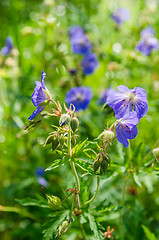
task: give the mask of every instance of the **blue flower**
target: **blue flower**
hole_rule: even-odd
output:
[[[45,178],[41,177],[38,177],[37,179],[39,184],[45,187],[49,186],[48,185],[48,183]]]
[[[65,100],[69,105],[72,104],[75,106],[75,111],[79,111],[80,109],[85,110],[88,106],[92,98],[92,92],[90,88],[88,87],[73,87],[67,92]]]
[[[35,172],[36,176],[40,177],[44,175],[45,171],[46,170],[42,167],[38,167],[38,169],[37,167]]]
[[[110,87],[108,87],[103,93],[102,91],[102,95],[101,93],[99,100],[98,98],[98,104],[101,105],[106,103],[107,101],[108,96],[110,95],[112,91],[113,91],[115,90]]]
[[[113,108],[115,115],[115,116],[117,119],[121,118],[126,114],[134,110],[137,114],[138,118],[142,118],[147,112],[148,110],[148,106],[147,95],[145,90],[139,87],[135,87],[135,88],[131,90],[128,87],[121,85],[118,87],[119,92],[114,90],[108,97],[107,100],[108,105]]]
[[[76,37],[80,35],[84,35],[84,31],[82,27],[80,26],[71,26],[69,29],[69,35],[71,39],[74,37]]]
[[[136,125],[137,125],[139,121],[139,117],[138,119],[136,112],[130,112],[127,114],[121,119],[119,121],[116,128],[116,136],[119,142],[123,144],[125,148],[127,148],[129,144],[128,140],[126,139],[134,139],[137,135],[137,129]]]
[[[142,53],[142,54],[147,56],[150,55],[151,52],[154,48],[154,50],[158,50],[159,46],[159,42],[158,41],[156,37],[155,39],[155,33],[154,29],[150,26],[142,30],[140,34],[141,38],[138,43],[136,47],[136,49]]]
[[[49,104],[50,94],[46,87],[45,86],[45,77],[46,73],[43,71],[42,70],[41,81],[42,82],[36,81],[36,86],[34,90],[34,93],[33,93],[31,98],[33,103],[35,107],[37,107],[35,111],[33,113],[28,119],[31,120],[45,108],[45,106]]]
[[[6,40],[6,45],[1,49],[1,53],[3,56],[8,55],[11,51],[13,47],[12,37],[11,39],[11,37],[7,37]]]
[[[96,68],[97,68],[99,63],[98,62],[97,57],[95,53],[87,53],[83,59],[82,62],[82,66],[84,74],[87,75],[92,74]]]
[[[92,46],[89,40],[85,34],[84,33],[84,29],[83,31],[82,27],[78,26],[72,26],[71,28],[70,26],[69,33],[70,37],[71,45],[72,52],[76,54],[80,54],[84,55],[91,50]]]
[[[118,24],[116,25],[120,25],[124,22],[127,21],[130,17],[129,11],[125,8],[120,8],[116,10],[111,16],[113,20]]]

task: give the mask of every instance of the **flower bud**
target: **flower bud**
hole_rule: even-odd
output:
[[[102,138],[102,140],[107,141],[112,141],[114,138],[114,132],[110,130],[104,130],[98,137],[97,139]]]
[[[48,203],[49,207],[53,209],[54,210],[59,209],[60,208],[62,204],[60,198],[59,198],[56,196],[50,195],[52,196],[50,196],[46,194],[48,201]]]
[[[61,116],[59,121],[59,125],[62,126],[68,124],[70,121],[70,116],[68,114],[64,114],[62,115]]]
[[[44,145],[47,145],[52,143],[54,139],[54,137],[55,136],[52,135],[48,136],[48,138],[46,140]]]
[[[53,139],[52,144],[52,151],[56,150],[57,146],[58,148],[59,143],[58,139]]]
[[[58,229],[59,233],[59,235],[60,235],[67,232],[70,228],[70,223],[69,225],[68,221],[64,221],[59,227],[59,231]]]
[[[79,124],[79,120],[75,117],[74,116],[71,120],[70,125],[71,123],[71,128],[73,131],[73,132],[78,128]]]
[[[106,173],[108,167],[108,163],[104,158],[101,162],[101,166],[100,164],[101,168],[101,171],[104,173]]]
[[[43,116],[40,114],[36,114],[38,115],[35,115],[34,119],[31,121],[35,122],[38,122],[42,120],[43,120]]]
[[[154,149],[153,150],[152,152],[156,160],[159,161],[159,147]]]
[[[100,165],[100,161],[98,159],[94,161],[93,166],[94,172],[95,172],[99,169]]]

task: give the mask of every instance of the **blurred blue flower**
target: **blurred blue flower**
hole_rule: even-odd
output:
[[[39,176],[37,177],[42,176],[43,176],[45,172],[45,169],[42,167],[37,167],[35,172],[36,176]]]
[[[112,91],[113,91],[115,90],[110,87],[109,87],[104,91],[102,92],[98,100],[98,104],[101,105],[106,103],[107,101],[108,96],[110,95]]]
[[[41,177],[38,177],[37,179],[39,184],[45,187],[49,186],[48,185],[48,183],[45,178]]]
[[[80,35],[84,35],[84,31],[82,27],[77,25],[78,26],[71,26],[69,29],[69,35],[71,39],[74,37],[76,37]]]
[[[98,62],[96,54],[91,52],[92,53],[87,53],[84,57],[82,61],[82,66],[84,74],[87,75],[92,74],[94,71],[98,66],[99,62]]]
[[[107,100],[107,104],[114,109],[115,116],[117,119],[121,118],[126,114],[134,110],[137,114],[138,118],[142,118],[147,112],[148,110],[148,106],[147,95],[145,90],[139,87],[135,87],[135,88],[131,90],[128,87],[122,85],[118,86],[118,88],[119,92],[114,90],[108,97]]]
[[[119,121],[116,128],[116,135],[119,142],[123,144],[125,148],[127,148],[129,144],[128,140],[126,139],[132,139],[136,137],[137,135],[137,129],[136,125],[137,125],[139,121],[139,117],[138,119],[136,112],[129,112],[121,119]]]
[[[113,20],[118,24],[116,25],[121,25],[122,23],[126,21],[130,18],[130,14],[128,10],[129,9],[124,8],[120,8],[116,10],[111,16]]]
[[[138,43],[136,47],[136,49],[142,53],[142,54],[147,56],[150,55],[151,52],[154,48],[154,50],[158,50],[159,48],[159,43],[157,38],[155,38],[155,33],[154,29],[150,26],[142,30],[140,34],[141,38]]]
[[[76,35],[78,36],[74,37],[71,39],[72,53],[85,55],[85,54],[91,50],[92,46],[88,38],[84,35]]]
[[[89,40],[85,34],[84,33],[84,29],[83,31],[82,27],[78,26],[72,26],[71,28],[70,26],[69,33],[70,37],[71,45],[72,52],[76,54],[80,54],[84,55],[91,50],[92,46]]]
[[[37,107],[35,111],[33,113],[28,119],[31,120],[45,108],[45,106],[49,104],[50,94],[46,87],[45,86],[45,77],[46,73],[43,71],[42,70],[41,81],[42,82],[36,81],[36,86],[34,90],[34,93],[33,93],[31,98],[33,103],[35,107]]]
[[[1,49],[1,53],[3,56],[8,55],[11,51],[13,47],[13,42],[11,37],[7,37],[6,40],[6,45]]]
[[[67,92],[65,100],[69,105],[72,104],[75,106],[75,111],[79,111],[80,109],[85,110],[88,106],[92,98],[92,92],[90,88],[88,87],[73,87]]]

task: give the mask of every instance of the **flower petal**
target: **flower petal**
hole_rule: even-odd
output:
[[[38,106],[40,107],[37,107],[35,111],[33,113],[28,119],[31,120],[33,120],[34,117],[42,111],[45,107]]]
[[[123,144],[125,148],[127,148],[129,144],[128,140],[127,139],[124,134],[123,130],[120,124],[121,123],[118,123],[116,129],[116,136],[119,142]]]

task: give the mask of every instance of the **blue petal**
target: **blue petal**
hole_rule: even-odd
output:
[[[125,148],[127,148],[129,144],[129,143],[123,132],[123,130],[120,124],[121,123],[118,123],[116,129],[116,136],[119,142],[123,144]]]
[[[132,111],[132,107],[130,103],[125,100],[122,100],[122,101],[116,104],[113,109],[115,114],[115,117],[118,119],[122,118],[123,116],[131,111]]]
[[[123,126],[123,132],[124,136],[128,139],[133,139],[137,136],[138,130],[137,132],[137,127],[136,126],[132,126],[134,127],[130,130],[129,128],[124,128]]]
[[[33,120],[34,117],[42,111],[45,107],[38,106],[40,107],[37,107],[35,111],[33,113],[28,119],[31,120]]]
[[[139,120],[139,119],[136,112],[134,111],[132,112],[130,112],[125,115],[121,120],[122,124],[129,127],[131,130],[133,126],[138,124]]]
[[[139,101],[140,100],[136,101],[135,100],[134,111],[136,111],[137,114],[139,118],[143,118],[141,117],[145,116],[145,114],[146,114],[148,110],[148,106],[147,102]]]
[[[119,91],[120,92],[124,93],[127,92],[128,93],[132,91],[127,87],[123,85],[119,85],[117,88]]]
[[[35,106],[37,107],[38,106],[46,100],[47,100],[47,97],[43,91],[43,88],[41,87],[37,87],[34,89],[34,93],[33,93],[31,98],[34,105]]]
[[[41,84],[42,88],[46,89],[45,88],[45,77],[46,73],[43,71],[42,70],[41,80]]]

